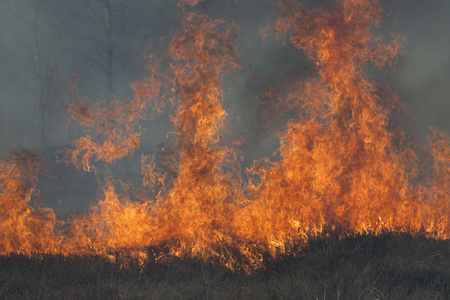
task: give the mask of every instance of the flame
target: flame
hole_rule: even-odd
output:
[[[109,164],[113,164],[125,156],[132,156],[135,149],[139,148],[140,142],[139,138],[143,129],[137,124],[142,120],[147,120],[152,118],[152,112],[159,113],[165,104],[157,99],[160,94],[161,84],[155,75],[158,65],[149,63],[148,71],[152,74],[143,80],[133,83],[132,87],[135,93],[134,99],[129,100],[122,104],[119,100],[111,96],[107,105],[100,103],[93,103],[87,99],[80,98],[76,90],[76,85],[79,79],[75,80],[71,88],[72,93],[76,96],[77,100],[69,104],[68,110],[72,117],[78,124],[82,128],[86,130],[91,129],[97,137],[94,139],[89,135],[79,138],[73,145],[73,149],[68,149],[65,153],[65,162],[74,164],[79,169],[83,169],[89,172],[95,169],[92,160],[97,161],[102,160]],[[150,63],[153,57],[147,56]],[[149,112],[149,106],[153,108]]]
[[[32,195],[36,192],[35,187],[37,180],[37,174],[43,171],[43,167],[37,160],[37,154],[25,152],[15,154],[8,160],[0,160],[0,255],[6,255],[12,253],[31,255],[38,253],[45,254],[53,254],[58,252],[60,239],[54,230],[56,223],[56,216],[51,209],[42,207],[34,208],[29,205]]]
[[[180,6],[189,5],[194,6],[198,4],[203,0],[178,0],[178,5]]]
[[[157,212],[155,216],[156,227],[152,234],[156,244],[168,242],[176,244],[176,253],[205,256],[214,253],[214,246],[230,242],[232,215],[241,192],[239,188],[240,183],[233,173],[233,153],[225,143],[222,134],[226,113],[222,106],[223,97],[220,89],[223,73],[230,67],[238,68],[233,42],[237,36],[237,27],[233,24],[226,24],[221,20],[209,20],[206,16],[187,14],[183,20],[183,31],[172,38],[169,44],[172,78],[177,106],[173,121],[177,136],[174,142],[178,151],[177,161],[171,190],[164,196],[157,200]]]
[[[371,33],[371,28],[379,23],[381,9],[375,1],[338,1],[334,7],[309,11],[294,1],[285,0],[280,3],[280,15],[274,23],[273,29],[279,39],[289,30],[289,41],[298,49],[304,51],[316,65],[319,77],[297,84],[297,91],[287,96],[285,105],[298,110],[298,121],[290,121],[281,141],[280,151],[281,159],[273,163],[266,160],[253,166],[251,172],[261,177],[261,183],[252,189],[253,201],[244,211],[244,223],[242,234],[248,240],[273,246],[271,251],[278,251],[291,237],[307,239],[327,229],[333,229],[346,234],[359,233],[380,233],[384,231],[407,231],[413,233],[424,231],[428,234],[449,238],[448,187],[442,182],[434,184],[430,197],[423,197],[411,183],[417,176],[417,156],[401,141],[396,143],[394,139],[401,139],[401,133],[389,131],[389,117],[396,99],[382,98],[382,90],[370,82],[364,71],[365,64],[373,63],[380,68],[392,62],[401,50],[401,41],[395,38],[391,44],[384,43]],[[444,134],[439,133],[440,141],[432,143],[436,159],[435,172],[441,174],[435,178],[448,176],[448,143],[443,142]]]
[[[139,203],[133,202],[126,197],[121,200],[115,191],[113,182],[109,180],[104,190],[104,197],[87,215],[74,217],[69,231],[66,252],[93,253],[113,258],[113,254],[119,249],[137,249],[149,245],[161,246],[167,243],[171,244],[169,255],[190,255],[203,257],[218,256],[216,249],[225,243],[231,243],[231,231],[232,215],[241,192],[239,179],[233,173],[234,154],[227,146],[221,136],[226,113],[222,106],[223,97],[220,88],[222,74],[230,67],[238,67],[235,57],[233,41],[237,36],[237,27],[232,24],[226,25],[223,20],[210,20],[205,16],[187,13],[183,20],[183,31],[173,37],[169,44],[171,67],[170,71],[176,109],[173,121],[177,136],[173,142],[179,153],[175,160],[170,163],[174,166],[172,172],[176,174],[172,180],[170,191],[163,195],[159,194],[156,201],[145,199]],[[93,128],[110,129],[107,142],[99,148],[104,149],[114,140],[115,127],[102,126],[102,119],[105,115],[116,120],[123,110],[120,105],[113,109],[111,104],[106,107],[96,107],[95,113],[83,113],[79,122]],[[154,172],[148,156],[143,156],[144,185],[159,183],[165,184],[164,175],[160,176]],[[93,152],[87,152],[82,161],[85,170],[89,170],[90,153],[94,153],[109,163],[122,156],[122,151],[101,152],[92,146]],[[79,140],[71,152],[73,157],[86,150],[85,144],[80,144]],[[134,125],[140,116],[136,113],[134,118],[125,116],[126,125],[130,122]],[[155,94],[146,92],[147,99]],[[77,167],[79,162],[73,158],[73,162]],[[120,139],[118,147],[124,145]],[[155,91],[147,87],[146,91]],[[81,105],[77,102],[76,109]]]
[[[183,8],[182,28],[168,40],[167,70],[158,66],[153,57],[149,57],[149,75],[132,85],[136,97],[123,103],[112,96],[108,104],[92,103],[80,97],[69,105],[69,111],[80,126],[93,133],[77,140],[73,148],[65,152],[64,160],[86,171],[96,170],[94,161],[113,164],[139,147],[140,121],[150,119],[153,112],[160,113],[167,102],[173,107],[172,121],[175,133],[171,148],[176,154],[167,156],[166,169],[158,167],[150,155],[142,155],[143,186],[158,192],[151,196],[143,195],[137,200],[129,196],[130,185],[107,175],[102,198],[86,214],[75,216],[65,223],[59,222],[51,209],[30,205],[32,195],[36,194],[37,175],[42,170],[35,154],[17,154],[9,160],[0,160],[1,241],[0,254],[21,253],[29,255],[56,253],[67,255],[96,254],[115,260],[118,252],[145,261],[149,252],[146,247],[155,246],[165,250],[156,258],[163,260],[169,256],[217,258],[230,268],[244,268],[247,272],[262,266],[262,250],[275,256],[288,250],[290,244],[296,241],[307,243],[310,238],[332,230],[342,235],[369,233],[379,234],[385,231],[419,233],[442,239],[450,238],[450,138],[436,129],[431,139],[431,150],[434,160],[429,176],[425,176],[417,156],[399,129],[393,129],[390,119],[399,102],[391,92],[371,82],[364,70],[369,63],[383,69],[392,64],[402,51],[403,39],[393,34],[391,43],[384,42],[371,31],[380,21],[382,10],[375,0],[340,0],[330,7],[308,10],[293,0],[279,1],[280,12],[274,23],[261,31],[266,39],[272,31],[278,39],[286,39],[315,63],[318,75],[306,81],[294,83],[292,93],[274,98],[276,105],[297,112],[297,118],[289,121],[280,141],[280,160],[261,159],[248,170],[249,182],[243,186],[235,146],[228,138],[227,113],[223,107],[222,77],[229,70],[239,68],[234,43],[240,30],[234,23],[185,11],[184,3],[194,5],[199,1],[178,1]],[[269,93],[277,89],[268,86]]]

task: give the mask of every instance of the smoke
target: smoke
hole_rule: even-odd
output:
[[[439,1],[430,1],[426,3],[414,0],[407,3],[395,1],[384,1],[391,12],[386,21],[394,24],[393,28],[405,36],[407,41],[406,52],[398,61],[395,72],[392,76],[391,80],[393,88],[397,90],[402,101],[409,105],[403,116],[404,120],[403,126],[407,132],[421,144],[427,143],[430,135],[430,127],[436,127],[448,133],[450,129],[450,120],[448,116],[450,109],[450,88],[446,83],[449,76],[450,59],[445,48],[450,44],[450,34],[445,31],[450,13],[450,3]]]
[[[108,97],[107,77],[108,39],[105,33],[105,12],[102,1],[36,0],[0,1],[0,155],[5,156],[20,149],[41,149],[40,159],[47,165],[49,177],[41,175],[38,187],[48,206],[55,207],[61,216],[86,210],[96,198],[97,183],[94,175],[76,171],[74,167],[56,163],[54,158],[57,150],[66,148],[83,134],[74,121],[68,126],[67,104],[74,99],[70,92],[71,83],[79,76],[78,91],[83,98],[104,104]],[[224,105],[234,135],[241,140],[242,169],[249,167],[255,159],[272,156],[279,146],[279,132],[285,129],[286,122],[291,116],[264,104],[270,103],[269,91],[273,88],[280,93],[289,89],[289,83],[299,78],[306,78],[315,72],[315,65],[289,43],[261,38],[260,30],[274,19],[277,9],[275,1],[262,0],[258,1],[187,1],[185,9],[198,11],[211,17],[234,21],[241,30],[236,43],[241,69],[229,72],[224,78]],[[418,1],[381,1],[382,6],[391,14],[385,15],[378,30],[387,36],[389,32],[398,32],[407,38],[406,53],[399,59],[394,72],[373,73],[375,78],[393,87],[407,107],[399,116],[401,127],[420,145],[427,144],[431,125],[450,134],[450,87],[447,83],[450,76],[450,58],[448,54],[450,35],[447,30],[450,21],[450,4],[444,1]],[[109,22],[112,34],[112,78],[114,95],[121,99],[131,98],[133,93],[129,85],[145,74],[145,56],[148,50],[164,52],[164,44],[161,40],[181,25],[176,1],[115,1],[111,2]],[[112,171],[114,175],[125,176],[138,185],[140,181],[140,154],[156,154],[169,143],[166,134],[174,130],[167,115],[163,113],[150,121],[144,121],[140,147],[133,158],[120,161]],[[321,4],[326,6],[330,1],[310,1],[300,1],[308,8]]]
[[[115,260],[121,255],[143,262],[150,254],[162,262],[172,256],[217,259],[231,269],[241,268],[248,272],[262,266],[262,252],[273,256],[290,251],[291,243],[304,242],[331,230],[341,235],[392,232],[406,232],[444,239],[449,237],[449,189],[450,137],[440,130],[432,130],[431,142],[423,155],[410,139],[420,141],[422,132],[418,126],[409,126],[408,113],[401,112],[402,106],[394,91],[412,81],[409,75],[389,71],[399,56],[405,52],[405,38],[398,32],[393,3],[384,3],[392,12],[385,22],[383,9],[376,0],[298,1],[292,0],[245,2],[178,1],[161,4],[115,0],[42,2],[4,2],[12,18],[17,17],[18,31],[5,37],[5,48],[22,43],[11,65],[10,93],[3,94],[20,99],[8,109],[5,152],[20,148],[40,150],[16,152],[0,160],[1,235],[7,238],[0,243],[0,254],[23,253],[28,255],[50,253],[69,255],[95,254]],[[422,82],[435,92],[439,84],[427,85],[425,69]],[[405,57],[399,68],[409,65]]]

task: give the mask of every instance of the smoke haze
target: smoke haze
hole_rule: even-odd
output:
[[[47,164],[49,176],[41,177],[38,187],[47,206],[54,207],[60,216],[85,211],[96,198],[97,188],[95,175],[76,171],[74,167],[56,163],[54,158],[58,149],[68,148],[83,133],[74,122],[68,123],[67,104],[74,99],[69,90],[74,81],[79,79],[77,89],[81,97],[104,103],[108,100],[110,92],[116,97],[123,99],[134,97],[129,85],[143,76],[146,65],[145,55],[150,51],[164,52],[162,39],[180,27],[180,15],[176,1],[130,1],[110,0],[107,13],[103,1],[41,0],[0,0],[0,155],[5,158],[11,151],[40,149],[42,160]],[[278,9],[274,1],[206,1],[187,9],[206,14],[211,17],[234,21],[241,29],[236,45],[242,68],[228,73],[224,81],[224,104],[234,135],[242,140],[243,168],[249,167],[253,160],[272,155],[279,146],[277,133],[290,116],[273,110],[261,104],[271,87],[282,91],[292,79],[307,77],[315,72],[314,64],[289,43],[284,44],[269,37],[263,41],[258,31],[274,19]],[[395,66],[395,72],[373,73],[374,78],[390,85],[408,107],[400,116],[400,126],[420,145],[426,144],[430,134],[429,127],[436,127],[450,134],[450,85],[446,83],[450,78],[450,30],[450,4],[446,1],[386,1],[380,3],[390,13],[384,17],[379,29],[386,37],[391,32],[398,32],[406,37],[406,51]],[[141,146],[134,157],[119,162],[112,170],[113,175],[125,176],[139,186],[140,182],[140,154],[156,154],[170,142],[165,135],[173,129],[167,112],[142,124],[146,129],[141,138]],[[327,5],[328,1],[310,1],[301,1],[308,9],[319,2]]]

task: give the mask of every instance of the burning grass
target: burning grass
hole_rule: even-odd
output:
[[[382,9],[374,0],[341,0],[332,5],[309,10],[292,0],[279,1],[279,13],[264,33],[273,32],[277,39],[286,39],[316,65],[316,74],[306,81],[290,83],[293,91],[275,96],[277,107],[292,111],[294,116],[280,137],[279,160],[261,159],[247,171],[248,181],[244,184],[239,164],[237,144],[232,141],[226,121],[228,114],[223,107],[222,79],[224,74],[240,67],[235,43],[239,30],[232,21],[213,19],[182,7],[181,28],[165,41],[169,52],[160,59],[149,56],[148,76],[132,84],[136,97],[122,102],[111,96],[110,103],[100,104],[78,99],[68,106],[73,119],[89,133],[73,143],[73,148],[64,152],[62,160],[83,170],[101,175],[95,164],[113,164],[125,156],[133,156],[143,130],[138,122],[151,118],[153,112],[161,112],[163,107],[170,109],[174,132],[170,150],[160,169],[147,155],[142,157],[143,186],[158,192],[150,195],[144,193],[134,200],[128,193],[129,186],[119,179],[106,176],[102,197],[86,214],[73,216],[65,223],[58,221],[51,209],[30,205],[40,170],[35,154],[25,153],[0,161],[0,255],[23,254],[31,256],[62,255],[67,257],[95,255],[129,266],[134,260],[143,265],[151,259],[172,264],[173,258],[218,262],[229,269],[250,274],[267,267],[270,261],[285,261],[297,256],[292,246],[313,247],[317,238],[329,231],[336,233],[345,241],[351,241],[353,236],[371,234],[374,241],[387,232],[408,234],[446,240],[450,237],[450,138],[436,129],[428,151],[434,159],[429,168],[421,168],[419,158],[402,133],[389,121],[400,101],[385,89],[372,82],[365,71],[368,65],[387,69],[402,51],[402,39],[395,35],[387,43],[374,34],[372,29],[380,24]],[[343,291],[339,284],[336,293]]]

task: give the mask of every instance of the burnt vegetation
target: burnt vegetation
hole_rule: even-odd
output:
[[[291,116],[279,133],[279,146],[276,157],[260,159],[242,173],[239,142],[235,142],[226,102],[225,73],[234,74],[246,64],[239,61],[239,27],[234,21],[212,17],[186,5],[194,5],[199,1],[180,1],[179,28],[163,39],[161,49],[147,56],[145,76],[130,85],[134,97],[124,100],[113,94],[113,46],[111,18],[114,14],[109,1],[103,0],[95,10],[107,39],[104,69],[107,94],[97,100],[86,97],[72,84],[73,97],[67,105],[69,115],[85,133],[73,140],[71,148],[62,151],[61,161],[95,175],[98,186],[98,200],[85,212],[61,221],[53,209],[33,200],[40,197],[37,183],[45,169],[35,153],[25,152],[0,161],[0,298],[13,299],[296,299],[450,299],[450,136],[435,129],[428,147],[430,162],[424,165],[403,131],[390,122],[400,104],[398,97],[384,92],[365,70],[372,65],[384,73],[404,50],[403,38],[395,34],[386,41],[373,30],[380,25],[383,10],[376,0],[347,0],[309,10],[295,0],[277,1],[278,9],[263,33],[282,43],[288,42],[315,66],[316,74],[304,80],[296,77],[288,83],[292,88],[275,95],[276,109],[286,110]],[[147,124],[161,113],[170,119],[167,152],[141,156],[142,187],[110,170],[122,159],[131,158],[140,145]],[[47,148],[46,113],[41,113],[41,145]],[[72,197],[82,199],[78,190]]]
[[[119,254],[116,264],[99,256],[46,256],[35,259],[19,255],[0,257],[0,298],[5,299],[224,299],[448,299],[450,295],[450,241],[430,239],[422,235],[414,236],[404,233],[387,233],[380,235],[357,235],[341,238],[332,233],[312,240],[305,247],[295,243],[281,256],[274,258],[264,253],[263,268],[248,275],[241,269],[233,272],[217,261],[211,260],[206,261],[187,257],[166,257],[164,262],[157,262],[152,258],[160,255],[148,255],[149,259],[142,265],[138,262],[129,261],[126,268],[121,267]],[[148,254],[164,252],[162,248],[151,247]]]

